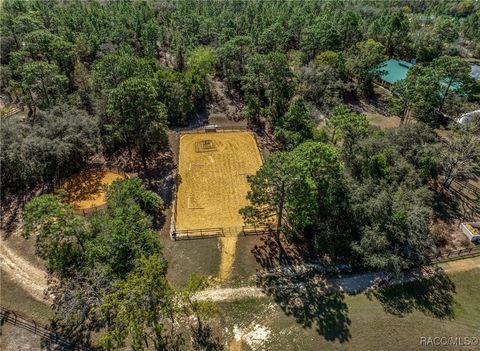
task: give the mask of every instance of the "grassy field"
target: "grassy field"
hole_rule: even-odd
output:
[[[400,124],[400,120],[399,118],[394,116],[390,117],[385,116],[377,113],[365,113],[367,119],[371,125],[376,126],[382,129],[393,128],[398,127]]]
[[[259,299],[249,299],[219,303],[220,314],[214,324],[218,334],[225,334],[227,350],[243,351],[260,350],[361,350],[394,350],[405,351],[421,349],[419,344],[421,336],[479,336],[480,316],[480,269],[452,273],[447,277],[440,277],[430,280],[415,282],[381,290],[370,294],[349,295],[345,294],[317,294],[315,290],[299,287],[290,293]],[[2,306],[13,309],[42,323],[46,324],[52,313],[48,306],[33,299],[5,275],[2,275]],[[38,342],[38,338],[26,332],[4,328],[4,333],[10,335],[4,337],[2,343],[8,341],[11,346],[18,345],[11,337],[19,338],[31,347]],[[202,240],[197,242],[214,244],[214,240]],[[453,348],[441,347],[441,350],[453,350]],[[474,350],[474,348],[462,347],[462,350]]]
[[[258,300],[242,300],[220,304],[225,327],[229,334],[231,350],[367,350],[411,351],[422,349],[420,345],[420,337],[451,336],[480,336],[480,279],[480,268],[469,271],[455,273],[446,278],[440,278],[429,281],[411,283],[381,291],[370,295],[361,294],[352,296],[340,294],[317,296],[313,294],[298,294],[290,301],[275,301],[275,297]],[[461,350],[474,350],[475,348],[462,347]],[[441,347],[442,350],[452,350],[455,348]],[[436,349],[431,347],[424,349]]]

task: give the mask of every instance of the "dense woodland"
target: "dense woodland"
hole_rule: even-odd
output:
[[[252,189],[248,195],[251,205],[240,210],[248,223],[267,223],[273,219],[289,240],[300,242],[316,253],[351,264],[398,274],[422,263],[444,240],[431,234],[431,225],[438,215],[436,203],[453,184],[480,177],[480,126],[458,126],[453,119],[479,105],[479,83],[470,76],[470,67],[465,58],[480,59],[480,5],[474,1],[304,1],[115,1],[3,0],[1,15],[1,92],[11,103],[26,106],[26,118],[1,118],[1,156],[2,200],[53,189],[54,184],[84,167],[92,156],[110,157],[120,151],[141,161],[141,168],[148,169],[148,159],[168,149],[168,128],[186,127],[201,114],[211,97],[211,79],[220,80],[227,96],[237,104],[249,125],[272,135],[276,146],[256,175],[249,178]],[[201,338],[185,338],[175,321],[193,315],[197,319],[191,335],[203,336],[204,320],[216,311],[210,303],[193,301],[190,296],[207,285],[204,279],[193,275],[187,287],[178,291],[164,278],[167,268],[153,224],[163,208],[163,200],[138,179],[114,183],[107,195],[107,209],[88,219],[77,215],[60,194],[35,197],[25,208],[25,237],[36,236],[36,249],[51,274],[57,325],[86,342],[93,331],[105,330],[99,344],[114,349],[128,342],[138,351],[152,342],[156,348],[181,349],[185,340],[197,340],[194,349],[214,349]],[[373,98],[382,63],[389,58],[417,59],[406,79],[394,84],[385,100],[386,114],[400,117],[401,126],[383,131],[370,125],[365,116],[349,109],[347,102]],[[434,128],[449,129],[449,138],[441,138]]]

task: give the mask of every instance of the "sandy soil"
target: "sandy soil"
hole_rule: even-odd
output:
[[[365,273],[325,280],[325,289],[335,291],[339,291],[347,293],[356,293],[370,288],[377,278],[385,278],[385,274],[374,272]],[[229,301],[248,298],[263,298],[268,297],[261,288],[250,286],[251,287],[229,288],[214,288],[205,290],[197,294],[196,298],[200,300],[211,299],[214,301]],[[406,274],[402,279],[396,280],[392,284],[398,284],[415,280],[444,272],[450,273],[480,268],[480,256],[476,257],[458,260],[439,264],[439,269],[429,272],[420,273],[414,270],[410,274]],[[286,288],[291,289],[293,286],[278,286],[279,289]]]
[[[233,269],[233,265],[235,261],[236,245],[238,240],[237,236],[232,236],[228,237],[219,237],[220,251],[221,255],[220,256],[220,263],[218,277],[219,280],[222,281],[226,280],[230,275]]]
[[[176,202],[176,229],[181,230],[207,228],[224,228],[239,227],[243,226],[243,219],[237,211],[249,203],[245,197],[249,189],[246,176],[255,174],[261,165],[260,155],[252,133],[248,132],[218,132],[214,133],[201,133],[183,134],[180,138],[179,173],[179,183]]]
[[[8,274],[8,276],[30,294],[34,298],[39,301],[45,302],[46,298],[44,293],[47,287],[46,272],[43,270],[33,265],[15,252],[7,246],[5,241],[1,240],[0,251],[1,255],[0,260],[0,265],[2,274]]]
[[[111,184],[115,180],[124,178],[124,176],[110,171],[102,170],[90,170],[81,172],[67,179],[60,187],[66,191],[69,197],[69,199],[76,209],[85,209],[105,204],[105,187]]]
[[[210,299],[214,301],[228,301],[247,298],[264,298],[268,296],[263,292],[261,288],[250,286],[251,287],[229,288],[214,288],[205,290],[195,295],[195,298],[199,300],[205,300]]]

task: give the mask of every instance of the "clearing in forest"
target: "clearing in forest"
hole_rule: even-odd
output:
[[[240,132],[215,132],[185,133],[180,136],[179,173],[175,215],[175,231],[209,228],[221,228],[227,233],[235,234],[244,223],[238,210],[248,204],[246,197],[249,187],[246,176],[255,174],[260,167],[262,162],[256,142],[251,132],[242,131]]]
[[[80,172],[67,179],[59,188],[66,190],[70,203],[78,210],[82,210],[104,205],[105,203],[105,191],[107,186],[111,184],[114,180],[126,178],[122,175],[111,171],[100,169],[94,169]]]

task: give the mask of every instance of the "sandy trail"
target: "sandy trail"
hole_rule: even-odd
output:
[[[218,277],[219,281],[223,281],[227,279],[230,275],[232,271],[235,259],[236,245],[238,240],[237,236],[232,236],[228,237],[219,237],[220,251],[221,255],[220,260],[219,272]]]
[[[378,272],[369,272],[365,273],[348,276],[329,279],[325,281],[325,291],[340,291],[346,293],[356,293],[364,291],[372,286],[377,278],[386,278],[385,274]],[[200,300],[210,299],[217,302],[251,298],[264,298],[268,296],[260,287],[252,287],[229,288],[214,288],[205,290],[197,294],[196,298]],[[393,282],[392,284],[399,284],[420,279],[430,276],[433,274],[439,274],[443,272],[450,273],[470,270],[480,268],[480,256],[476,257],[458,260],[439,264],[439,268],[429,273],[419,274],[418,270],[414,270],[410,273],[408,273],[402,278]],[[301,284],[270,287],[272,289],[293,289],[304,288],[310,284]]]
[[[42,269],[33,265],[10,248],[5,240],[0,240],[0,267],[3,274],[6,274],[34,298],[42,302],[47,302],[44,292],[47,288],[46,272]],[[211,299],[214,301],[227,301],[250,298],[263,298],[267,296],[261,288],[253,286],[233,288],[213,288],[205,290],[197,294],[196,298],[200,300]],[[362,291],[370,287],[375,279],[384,275],[382,273],[368,272],[367,273],[359,274],[331,279],[326,280],[326,289],[331,289],[346,292],[357,292]],[[231,273],[235,256],[237,237],[221,238],[222,252],[222,260],[220,266],[219,278],[224,279]],[[480,256],[438,264],[440,269],[437,272],[447,272],[447,273],[471,270],[471,269],[480,268]],[[420,278],[415,274],[411,276],[407,276],[395,283],[400,283]],[[271,287],[279,289],[286,288],[288,289],[299,288],[299,283],[297,287],[285,286]],[[300,284],[304,286],[309,284]]]
[[[48,285],[47,286],[46,272],[43,270],[33,265],[22,257],[17,254],[13,250],[9,248],[5,240],[0,240],[0,267],[2,271],[2,274],[6,274],[15,282],[31,295],[35,299],[42,302],[46,302],[47,300],[44,293]]]

